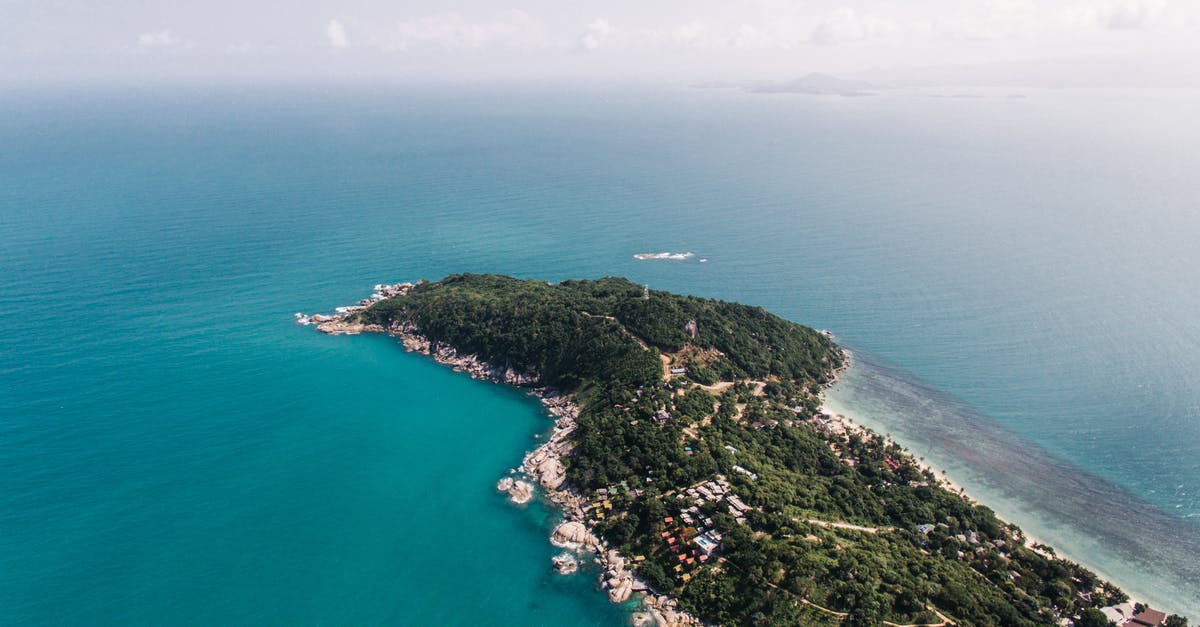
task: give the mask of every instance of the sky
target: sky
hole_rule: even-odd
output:
[[[362,78],[408,80],[489,80],[559,78],[692,81],[789,79],[812,72],[918,80],[1000,82],[1127,83],[1200,86],[1200,0],[907,0],[901,3],[866,0],[542,0],[421,2],[405,0],[0,0],[0,82],[43,82],[129,80]]]

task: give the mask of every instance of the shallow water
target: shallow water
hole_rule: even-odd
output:
[[[1025,533],[1043,543],[1050,543],[1058,554],[1083,562],[1106,579],[1116,582],[1137,599],[1191,615],[1198,614],[1196,591],[1200,589],[1200,535],[1192,522],[1138,503],[1126,490],[1063,462],[1022,437],[1000,427],[960,401],[867,358],[857,360],[826,395],[826,408],[898,441],[928,465],[947,474],[975,500],[989,506],[1004,519],[1018,524]]]

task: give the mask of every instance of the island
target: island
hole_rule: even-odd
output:
[[[378,285],[372,297],[329,316],[296,316],[331,334],[374,332],[395,335],[405,346],[480,378],[525,388],[539,396],[556,423],[548,440],[525,456],[514,477],[501,477],[496,487],[518,503],[541,497],[561,508],[563,518],[550,540],[566,550],[553,559],[558,572],[575,573],[587,553],[601,565],[600,583],[614,603],[642,603],[632,618],[639,624],[766,624],[919,626],[968,625],[1103,625],[1140,619],[1146,624],[1187,625],[1183,618],[1127,604],[1128,595],[1080,565],[1055,555],[941,478],[892,441],[822,409],[822,392],[850,361],[828,333],[810,329],[753,306],[657,291],[621,278],[548,282],[493,275],[457,274],[439,281]]]

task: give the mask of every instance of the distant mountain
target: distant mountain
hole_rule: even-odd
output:
[[[879,67],[852,74],[882,88],[935,87],[1001,87],[1064,88],[1200,88],[1200,66],[1187,59],[1168,57],[1150,59],[1133,56],[1111,56],[1091,60],[1067,58],[967,64],[951,64],[922,66],[902,65]]]

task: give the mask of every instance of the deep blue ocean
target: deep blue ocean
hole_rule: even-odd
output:
[[[1004,516],[1157,605],[1200,618],[1200,156],[1200,93],[1189,91],[1019,90],[897,91],[861,98],[749,95],[727,90],[566,85],[324,85],[8,89],[0,92],[0,624],[617,624],[626,619],[585,576],[561,578],[550,570],[552,511],[509,504],[492,488],[551,425],[532,398],[451,372],[380,337],[327,337],[293,323],[293,312],[326,312],[368,295],[373,284],[467,272],[496,272],[549,280],[620,275],[652,287],[751,303],[837,335],[855,354],[855,365],[829,404],[902,441]],[[688,260],[635,261],[634,252],[695,252]]]

